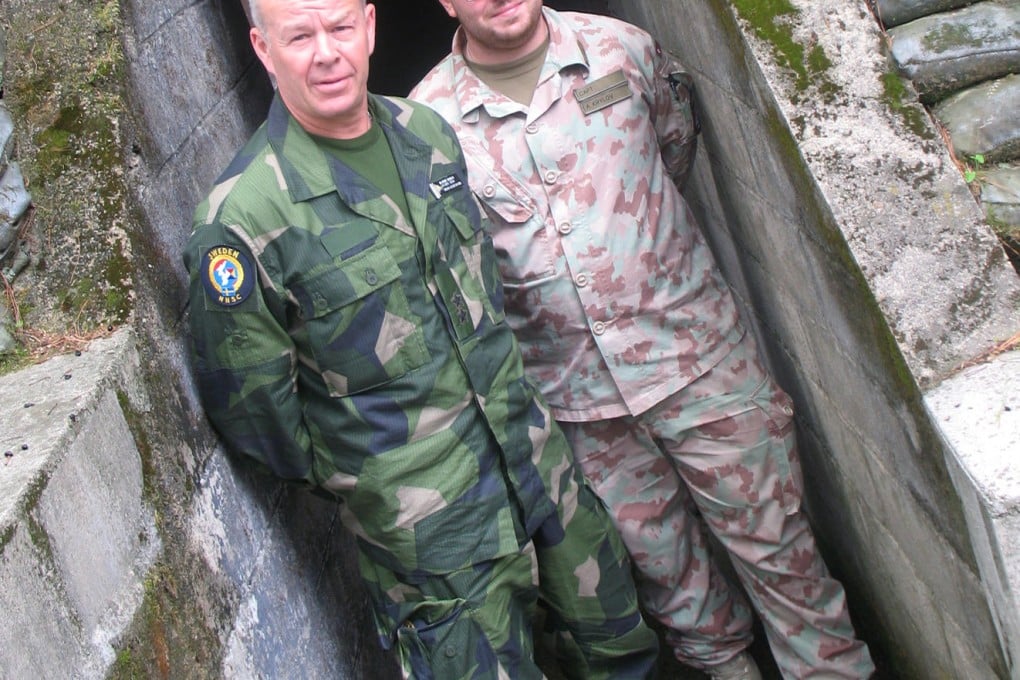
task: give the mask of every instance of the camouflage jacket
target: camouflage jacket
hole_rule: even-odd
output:
[[[693,158],[696,135],[688,89],[671,86],[681,68],[641,29],[607,17],[545,10],[551,42],[530,107],[493,91],[475,76],[464,60],[462,31],[454,37],[453,52],[426,75],[410,95],[436,109],[455,127],[466,156],[471,186],[488,213],[506,292],[506,313],[522,347],[526,368],[560,420],[585,421],[640,413],[684,387],[723,358],[743,334],[733,300],[696,223],[674,183],[685,178]]]
[[[276,98],[266,119],[195,212],[194,229],[184,257],[190,276],[190,318],[196,378],[206,412],[227,445],[264,463],[281,477],[321,486],[344,500],[344,520],[369,558],[399,573],[442,573],[516,550],[553,510],[572,470],[566,441],[524,375],[519,350],[504,317],[498,268],[478,207],[466,185],[464,161],[452,130],[436,113],[407,100],[370,96],[370,109],[391,147],[411,214],[409,223],[390,199],[316,145]]]

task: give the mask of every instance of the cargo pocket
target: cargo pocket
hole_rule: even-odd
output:
[[[803,482],[794,433],[794,412],[792,399],[769,377],[758,386],[752,395],[751,399],[755,406],[764,413],[768,442],[765,464],[773,466],[778,477],[780,502],[786,515],[792,515],[800,510],[801,492]]]
[[[498,666],[497,657],[488,640],[461,601],[431,601],[420,603],[397,631],[397,642],[405,674],[416,680],[458,680],[479,677],[491,677]]]
[[[801,474],[796,452],[792,401],[767,375],[746,397],[719,412],[717,418],[699,425],[691,436],[692,448],[679,452],[682,474],[704,517],[718,534],[741,540],[747,538],[764,543],[779,542],[788,517],[798,512],[801,500]]]

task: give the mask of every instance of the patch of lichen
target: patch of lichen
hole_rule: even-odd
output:
[[[26,330],[37,330],[50,335],[64,333],[83,334],[124,323],[130,314],[132,282],[131,261],[132,221],[128,213],[121,122],[127,116],[122,86],[124,58],[121,42],[120,3],[116,0],[6,0],[0,7],[0,20],[7,40],[4,79],[4,100],[15,120],[15,151],[33,199],[34,217],[26,241],[34,265],[20,274],[13,285],[33,314],[21,314]]]
[[[789,70],[794,77],[795,101],[808,91],[815,92],[826,102],[832,102],[840,91],[839,86],[827,75],[832,63],[819,44],[805,45],[797,41],[792,27],[800,12],[787,0],[730,0],[738,14],[751,28],[756,35],[770,45],[774,57],[778,65]]]

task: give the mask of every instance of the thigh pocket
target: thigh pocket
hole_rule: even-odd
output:
[[[699,448],[704,453],[688,458],[684,475],[705,517],[719,533],[737,536],[749,536],[765,542],[778,541],[788,517],[800,509],[802,479],[796,451],[792,400],[768,377],[751,392],[748,400],[728,414],[698,427]]]
[[[416,680],[456,680],[480,677],[495,677],[498,664],[496,655],[484,633],[471,616],[462,601],[429,601],[418,604],[396,633],[405,673]]]

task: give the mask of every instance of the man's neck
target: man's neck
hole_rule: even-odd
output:
[[[476,41],[472,41],[465,35],[466,43],[463,48],[464,58],[476,64],[486,66],[495,66],[518,60],[532,53],[543,45],[550,35],[549,28],[543,14],[537,29],[527,41],[516,47],[504,49],[482,46]]]

